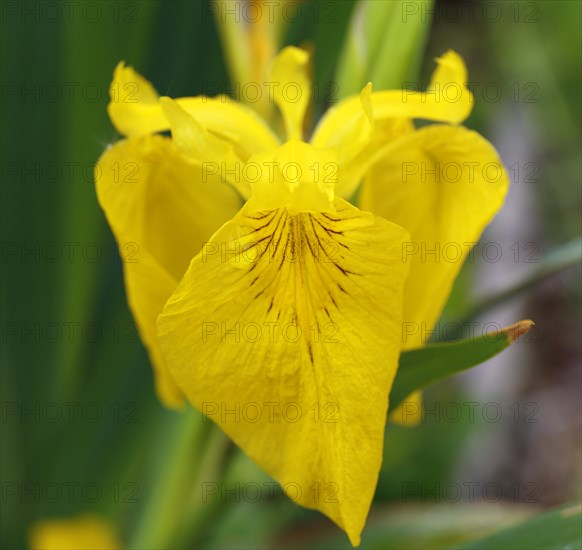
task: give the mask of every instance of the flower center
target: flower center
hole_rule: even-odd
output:
[[[279,208],[287,208],[290,213],[333,211],[334,188],[338,178],[338,165],[336,153],[331,150],[318,149],[307,143],[297,140],[292,140],[273,151],[252,156],[245,165],[241,175],[252,188],[250,204],[255,211],[271,210]]]

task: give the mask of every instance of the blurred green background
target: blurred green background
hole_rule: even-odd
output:
[[[152,81],[160,93],[175,97],[200,95],[208,82],[228,86],[228,76],[216,27],[206,1],[122,1],[88,2],[2,2],[2,456],[2,548],[26,548],[27,531],[36,520],[94,511],[111,519],[127,545],[141,519],[172,515],[156,492],[177,443],[178,414],[163,410],[153,392],[151,368],[126,305],[120,258],[95,196],[92,167],[106,145],[119,139],[105,114],[113,67],[123,59]],[[363,547],[442,548],[581,497],[580,399],[580,268],[568,267],[579,256],[581,164],[581,3],[566,1],[435,3],[418,76],[406,75],[422,87],[428,82],[436,56],[452,48],[465,58],[477,103],[467,124],[497,145],[513,184],[505,208],[487,232],[460,277],[440,327],[462,327],[464,335],[471,320],[480,331],[488,322],[502,326],[523,318],[533,318],[538,325],[528,340],[469,373],[427,391],[424,420],[413,430],[388,424],[384,465]],[[222,501],[206,507],[183,543],[190,547],[347,547],[347,540],[325,518],[292,505],[281,497],[275,503]],[[333,81],[354,1],[333,3],[338,17],[314,19],[314,2],[302,2],[304,16],[288,25],[285,42],[313,47],[315,81],[322,88]],[[239,483],[268,481],[245,457],[230,457],[226,478]],[[200,494],[195,466],[204,462],[204,449],[193,449],[191,490]],[[487,243],[496,243],[503,255],[494,262],[485,253]],[[318,117],[327,106],[322,94],[313,112]],[[451,338],[441,329],[436,339]]]

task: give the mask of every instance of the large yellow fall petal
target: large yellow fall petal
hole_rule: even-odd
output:
[[[357,209],[337,198],[331,212],[292,212],[284,208],[256,212],[250,200],[236,217],[222,227],[194,260],[158,320],[159,337],[166,362],[175,379],[192,404],[209,416],[260,466],[275,478],[292,499],[304,506],[322,511],[347,532],[353,544],[358,545],[380,470],[388,397],[399,357],[402,291],[407,269],[400,252],[408,234],[400,227]]]
[[[391,150],[367,175],[360,198],[361,207],[403,226],[411,233],[412,241],[403,247],[403,260],[411,264],[411,271],[405,287],[403,341],[404,348],[416,347],[424,343],[423,339],[438,319],[448,296],[455,278],[471,248],[503,203],[508,186],[507,175],[493,146],[477,133],[462,127],[435,125],[423,128],[400,139]]]
[[[278,139],[261,118],[250,109],[223,96],[212,98],[201,96],[175,100],[206,129],[215,135],[230,142],[244,160],[252,153],[277,146]],[[110,90],[110,101],[108,105],[108,112],[113,124],[122,135],[130,136],[145,135],[168,130],[169,124],[159,103],[159,97],[153,86],[133,69],[122,62],[116,66]]]
[[[70,518],[46,520],[41,521],[34,525],[29,535],[29,545],[31,550],[120,550],[122,546],[117,534],[110,523],[99,516],[88,514]]]
[[[97,164],[95,176],[98,199],[106,215],[125,260],[123,264],[129,304],[136,320],[143,340],[148,349],[155,370],[158,395],[167,406],[175,407],[181,405],[182,397],[164,365],[156,335],[156,318],[186,270],[190,260],[220,225],[232,217],[241,206],[237,193],[216,176],[203,175],[201,167],[186,160],[169,138],[158,136],[131,137],[112,146],[105,151]]]

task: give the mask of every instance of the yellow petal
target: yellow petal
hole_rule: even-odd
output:
[[[412,236],[412,242],[406,244],[403,250],[403,260],[411,264],[410,275],[406,284],[404,308],[403,343],[405,348],[416,347],[426,342],[426,331],[432,329],[440,314],[452,287],[453,282],[472,246],[479,238],[483,230],[502,205],[508,186],[507,175],[493,146],[478,134],[463,127],[435,125],[423,128],[400,139],[388,155],[369,172],[363,185],[360,200],[361,206],[406,228]]]
[[[365,175],[378,160],[393,153],[391,149],[398,148],[398,139],[415,131],[414,125],[410,119],[393,118],[377,122],[372,133],[367,140],[350,144],[343,148],[343,153],[338,155],[341,160],[339,167],[339,183],[336,187],[335,191],[337,195],[343,198],[350,198],[357,189]]]
[[[399,356],[402,288],[407,271],[400,254],[407,235],[400,227],[357,209],[337,198],[332,213],[303,212],[292,214],[285,208],[257,213],[250,202],[213,236],[212,240],[192,262],[184,278],[168,302],[158,322],[162,351],[173,376],[192,404],[214,420],[258,465],[275,478],[291,498],[303,506],[320,510],[346,531],[353,545],[358,545],[380,470],[388,397]]]
[[[302,139],[304,118],[310,99],[310,86],[311,82],[308,73],[309,54],[304,50],[291,46],[284,49],[274,60],[270,76],[270,86],[272,86],[272,97],[282,113],[288,139]]]
[[[166,406],[179,406],[182,401],[181,395],[164,365],[156,338],[156,319],[168,298],[185,272],[192,256],[198,253],[211,235],[238,210],[240,204],[237,193],[215,176],[202,173],[202,168],[185,160],[171,139],[160,136],[131,137],[110,147],[103,154],[98,163],[95,176],[98,199],[106,215],[125,260],[123,264],[129,303],[139,328],[141,337],[148,349],[155,370],[158,395]]]
[[[393,422],[408,427],[413,427],[418,425],[422,419],[422,412],[423,400],[421,391],[416,391],[408,396],[405,400],[392,411],[389,418]]]
[[[417,92],[410,90],[399,90],[372,92],[371,99],[374,120],[378,121],[394,118],[415,118],[459,124],[469,116],[473,103],[472,94],[466,86],[467,72],[462,58],[454,52],[450,51],[436,60],[437,68],[433,74],[431,83],[425,92]],[[343,101],[327,112],[318,125],[311,141],[314,145],[322,148],[335,146],[336,147],[359,138],[358,133],[353,131],[362,115],[362,103],[360,97],[354,96]]]
[[[362,89],[360,95],[361,111],[358,116],[347,122],[341,131],[345,132],[332,137],[327,146],[337,149],[339,162],[338,172],[341,168],[341,176],[338,181],[335,191],[338,196],[349,199],[360,182],[362,176],[370,166],[366,164],[365,150],[371,147],[376,149],[390,139],[391,131],[387,128],[394,125],[398,126],[399,120],[389,120],[376,124],[374,117],[372,103],[372,84],[370,83]],[[350,135],[350,140],[341,140],[344,135]]]
[[[262,119],[251,110],[222,96],[216,98],[200,97],[182,98],[175,100],[206,129],[221,138],[230,140],[236,151],[245,160],[252,153],[277,146],[279,141]],[[110,102],[108,106],[109,115],[113,124],[122,135],[131,136],[144,135],[169,130],[169,124],[159,103],[159,97],[152,85],[134,70],[121,63],[116,67],[110,90]]]
[[[121,110],[124,105],[155,105],[159,97],[153,85],[136,71],[133,67],[124,66],[126,64],[122,61],[117,64],[114,70],[113,80],[110,89],[110,103],[108,108],[114,111]]]
[[[117,534],[110,523],[100,516],[89,514],[63,519],[44,520],[34,525],[29,535],[29,545],[32,550],[120,550],[122,546]]]
[[[161,97],[160,104],[165,116],[169,122],[174,142],[183,155],[201,166],[203,174],[219,174],[222,180],[232,185],[246,200],[250,195],[251,189],[247,182],[241,177],[243,162],[241,158],[237,156],[232,145],[207,131],[199,122],[180,106],[178,102],[166,97]]]

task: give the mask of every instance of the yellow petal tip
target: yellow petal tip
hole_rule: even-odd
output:
[[[273,92],[273,98],[282,114],[288,139],[302,139],[302,127],[304,118],[311,96],[310,86],[311,82],[309,74],[309,52],[296,47],[290,46],[282,50],[280,54],[274,59],[270,73],[270,80],[276,85]]]
[[[454,50],[449,50],[434,60],[439,67],[448,69],[453,72],[448,75],[451,81],[456,81],[461,84],[464,85],[468,77],[468,72],[463,57]]]
[[[286,58],[293,57],[295,61],[303,65],[305,65],[309,60],[309,53],[305,50],[295,46],[288,46],[283,49],[277,58]]]

